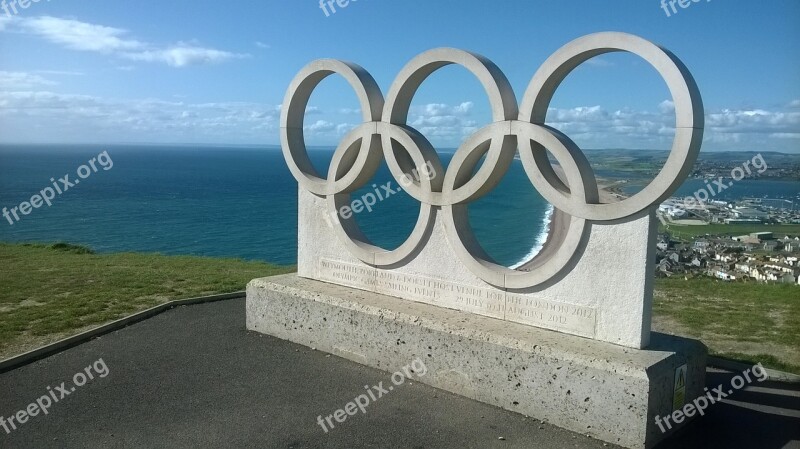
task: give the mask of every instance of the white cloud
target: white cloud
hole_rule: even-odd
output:
[[[0,72],[0,137],[5,141],[17,142],[32,141],[78,142],[95,141],[165,142],[274,143],[278,141],[280,106],[244,102],[192,103],[176,97],[166,101],[157,99],[119,100],[83,95],[58,94],[44,90],[52,81],[35,74],[24,72]],[[664,102],[649,111],[628,109],[608,110],[599,105],[548,109],[547,123],[563,132],[583,149],[600,148],[637,148],[669,149],[674,135],[675,117]],[[797,152],[800,138],[800,110],[740,109],[709,110],[706,119],[704,149],[743,149],[766,148],[771,150]],[[477,113],[470,102],[453,105],[437,103],[411,107],[409,124],[428,137],[437,148],[455,147],[489,120],[488,112]],[[305,129],[307,141],[315,144],[334,145],[355,126],[353,120],[315,119],[307,121]],[[309,114],[320,112],[318,107],[310,106]]]
[[[794,100],[789,103],[789,107],[794,108],[800,108],[800,99],[795,99],[797,100]]]
[[[264,43],[260,41],[256,41],[255,44],[258,48],[266,49],[270,49],[271,47],[271,45]]]
[[[658,105],[658,112],[641,111],[626,109],[614,111],[606,110],[600,106],[579,107],[567,109],[549,108],[547,118],[547,123],[563,132],[582,148],[596,148],[621,147],[669,149],[674,135],[675,116],[673,102],[665,101]],[[756,146],[762,146],[766,137],[785,140],[796,139],[800,129],[800,112],[780,111],[761,109],[745,109],[741,110],[723,109],[716,111],[707,111],[705,119],[705,141],[714,149],[751,149]],[[785,151],[798,151],[792,148],[781,148]]]
[[[330,132],[336,130],[337,125],[333,123],[329,122],[325,120],[317,120],[317,121],[309,125],[304,126],[304,130],[311,134],[325,134]]]
[[[337,134],[341,136],[342,136],[349,132],[356,127],[356,125],[348,123],[344,123],[337,125],[336,130]]]
[[[726,109],[706,115],[706,128],[713,132],[722,133],[788,133],[800,131],[800,112],[792,112],[770,111],[760,109],[748,110],[735,110]]]
[[[82,76],[85,74],[82,72],[75,71],[53,70],[36,70],[35,73],[39,73],[48,75],[65,76]]]
[[[108,53],[121,50],[133,50],[143,48],[145,44],[135,40],[122,38],[128,32],[127,30],[82,22],[75,20],[45,16],[22,19],[19,23],[21,29],[67,48],[75,50]]]
[[[422,116],[432,117],[443,116],[468,116],[474,105],[472,102],[462,102],[461,104],[453,106],[438,103],[428,104],[415,108],[413,112],[415,111]]]
[[[674,102],[670,100],[664,100],[664,101],[660,103],[658,107],[660,112],[664,114],[673,113],[674,113],[675,109]]]
[[[13,28],[17,31],[34,35],[71,50],[94,52],[112,55],[134,61],[163,63],[173,67],[184,67],[192,65],[218,63],[230,60],[248,57],[249,55],[208,48],[191,43],[180,42],[172,45],[160,46],[129,38],[129,30],[83,22],[76,20],[45,16],[26,18],[18,18],[12,21],[0,22],[0,31]]]
[[[563,132],[582,148],[606,148],[619,147],[669,149],[675,132],[674,128],[675,122],[674,104],[669,100],[659,103],[656,111],[634,110],[629,108],[617,110],[608,110],[598,105],[569,108],[549,108],[546,121],[548,124]],[[746,110],[724,109],[720,111],[709,111],[706,116],[705,139],[712,149],[748,149],[761,144],[767,136],[776,139],[794,139],[793,134],[800,132],[800,113],[760,109]],[[796,151],[790,147],[781,150]]]
[[[125,58],[135,61],[154,62],[162,62],[172,67],[177,67],[177,68],[200,64],[220,63],[232,59],[244,58],[247,55],[235,54],[230,52],[193,46],[184,43],[180,43],[175,46],[169,48],[154,50],[147,50],[139,52],[125,53],[120,54]]]
[[[12,22],[12,18],[11,18],[7,16],[3,15],[1,16],[0,17],[0,32],[5,30],[8,25]]]
[[[477,130],[477,123],[471,116],[474,106],[473,102],[463,102],[456,105],[451,105],[439,103],[434,103],[411,107],[409,117],[409,124],[425,135],[435,144],[441,144],[454,146],[460,144],[465,137]]]
[[[781,139],[800,139],[800,132],[796,132],[794,133],[774,133],[770,134],[771,139],[772,138]]]
[[[610,116],[608,112],[604,110],[598,105],[587,107],[579,107],[568,109],[561,109],[549,108],[548,111],[547,121],[550,123],[551,119],[554,123],[567,124],[574,122],[589,122],[606,121],[610,120]]]
[[[168,142],[267,142],[272,143],[277,135],[279,111],[276,106],[254,103],[235,102],[221,103],[188,103],[181,101],[166,101],[157,99],[119,100],[83,95],[62,94],[45,91],[20,91],[16,92],[0,92],[0,135],[6,141],[51,141],[64,143],[93,141]]]
[[[304,135],[308,141],[317,143],[326,142],[332,144],[338,144],[339,139],[358,125],[348,123],[336,123],[322,119],[317,120],[304,125]],[[317,107],[308,107],[306,110],[306,116],[314,114],[319,114],[323,112]]]
[[[0,90],[21,90],[30,89],[34,87],[51,86],[58,84],[58,83],[44,78],[40,75],[24,72],[16,72],[0,71]]]

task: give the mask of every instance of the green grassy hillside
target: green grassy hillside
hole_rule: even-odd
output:
[[[0,258],[2,265],[0,276],[0,360],[76,333],[157,305],[166,301],[243,290],[247,282],[254,278],[290,272],[293,268],[239,260],[135,253],[97,254],[86,248],[62,243],[53,245],[0,243]]]

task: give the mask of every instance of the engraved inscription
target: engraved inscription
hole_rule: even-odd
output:
[[[371,290],[375,283],[374,274],[374,269],[367,267],[344,262],[334,261],[326,259],[321,259],[319,263],[319,272],[320,280],[361,289]]]
[[[433,279],[387,271],[378,270],[376,274],[376,286],[382,293],[404,297],[411,295],[428,299],[432,304],[441,298],[441,291],[445,282]]]
[[[463,285],[439,279],[372,268],[368,266],[326,259],[320,259],[319,264],[320,280],[405,299],[507,320],[529,325],[591,337],[595,336],[596,310],[590,307],[551,301],[534,297],[508,293],[502,290]]]
[[[481,288],[465,286],[438,279],[416,275],[412,275],[382,270],[377,270],[376,277],[376,291],[383,294],[397,296],[415,301],[499,318],[503,318],[505,306],[505,297],[504,292]]]
[[[556,330],[570,331],[584,336],[595,337],[596,310],[590,307],[550,301],[539,298],[508,294],[506,302],[506,319],[513,321]]]

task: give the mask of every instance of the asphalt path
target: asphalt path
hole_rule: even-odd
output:
[[[421,384],[412,379],[377,398],[365,407],[330,427],[324,420],[366,391],[364,386],[390,385],[391,374],[288,342],[245,330],[244,298],[178,308],[7,373],[0,374],[0,412],[11,432],[7,433],[0,423],[0,448],[466,448],[614,448],[610,444]],[[658,448],[800,448],[800,384],[777,384],[766,381],[709,408],[704,418]],[[44,395],[51,398],[47,414],[41,412],[11,429],[7,419],[39,400],[45,405]],[[712,387],[730,380],[732,373],[710,372],[707,383]],[[320,415],[326,428],[318,424]]]

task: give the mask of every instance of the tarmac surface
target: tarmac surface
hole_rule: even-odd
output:
[[[325,431],[318,423],[318,416],[329,416],[366,391],[365,386],[391,385],[391,374],[291,343],[245,330],[244,298],[178,308],[7,373],[0,374],[0,412],[11,432],[7,434],[0,421],[0,448],[446,448],[611,448],[616,447],[530,418],[441,391],[409,379],[353,415]],[[707,408],[705,417],[658,448],[800,448],[800,384],[780,384],[768,381],[743,389],[724,402]],[[38,400],[46,404],[42,396],[55,397],[46,415],[41,412],[12,429],[7,420]],[[709,387],[728,383],[734,374],[711,371],[707,381]]]

